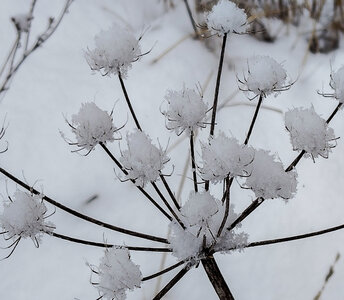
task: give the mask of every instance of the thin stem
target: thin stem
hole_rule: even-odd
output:
[[[220,237],[228,218],[230,205],[230,188],[232,184],[233,180],[233,176],[232,178],[227,177],[226,180],[225,200],[225,211],[224,216],[217,234],[217,237]]]
[[[185,5],[191,22],[193,28],[195,33],[195,36],[196,38],[200,36],[199,35],[196,25],[194,18],[193,18],[191,10],[189,4],[187,0],[184,0]]]
[[[125,234],[145,239],[163,243],[168,244],[170,243],[167,239],[133,231],[112,225],[93,218],[83,214],[68,207],[46,196],[42,196],[42,199],[60,209],[68,213],[86,221],[108,229]],[[20,180],[2,168],[0,168],[0,172],[10,179],[30,192],[36,195],[41,195],[41,193],[36,190]]]
[[[146,198],[164,215],[171,221],[174,219],[156,202],[142,187],[136,185],[134,180],[131,180],[131,181]],[[128,173],[121,164],[113,155],[110,151],[105,145],[104,143],[99,143],[103,149],[107,154],[126,176]]]
[[[137,128],[141,131],[143,131],[142,130],[137,118],[130,101],[126,88],[124,84],[124,82],[120,73],[119,71],[118,76],[121,86],[122,90],[126,100],[128,106],[132,116],[135,122]]]
[[[4,63],[1,68],[0,72],[0,76],[1,76],[9,62],[14,55],[14,54],[18,48],[18,46],[20,38],[20,35],[17,31],[17,36],[13,45],[7,57],[4,62]]]
[[[335,109],[327,120],[326,123],[329,124],[333,118],[342,106],[343,104],[344,103],[339,103]]]
[[[175,196],[171,190],[164,176],[162,175],[160,175],[160,177],[165,187],[173,202],[177,209],[180,210],[181,207],[180,206]]]
[[[244,144],[247,145],[249,141],[249,139],[252,133],[253,128],[257,118],[259,110],[261,106],[263,98],[263,97],[262,93],[259,97],[258,103],[252,120],[250,126],[249,130],[246,137]]]
[[[142,281],[147,281],[157,277],[166,273],[184,264],[185,262],[186,261],[181,261],[177,263],[156,273],[153,274],[142,278]]]
[[[168,283],[153,299],[154,300],[158,300],[160,299],[170,291],[184,276],[190,269],[190,268],[187,264],[182,270],[178,272],[176,276],[169,282]]]
[[[194,133],[195,132],[191,131],[190,136],[190,143],[191,161],[193,175],[194,189],[197,194],[198,191],[197,181],[196,166],[195,161],[194,144]]]
[[[33,17],[33,13],[37,0],[32,0],[29,13],[29,27],[28,31],[26,35],[24,46],[24,54],[27,50],[30,36],[31,29],[31,25]]]
[[[118,247],[123,247],[129,249],[127,250],[136,251],[159,252],[171,252],[173,251],[169,248],[159,248],[145,247],[141,247],[122,245],[124,246],[104,243],[95,242],[71,237],[54,232],[46,232],[47,234],[57,238],[65,240],[76,243],[81,244],[98,247],[106,248],[110,248],[115,246]]]

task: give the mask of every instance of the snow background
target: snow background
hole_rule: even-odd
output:
[[[127,118],[127,108],[117,78],[103,77],[90,71],[82,52],[89,46],[93,46],[94,35],[114,22],[131,25],[137,36],[146,30],[141,44],[143,51],[153,48],[150,54],[134,64],[125,83],[142,126],[155,142],[158,137],[161,145],[174,144],[179,138],[164,128],[164,118],[158,111],[167,89],[179,89],[205,83],[211,73],[210,83],[204,93],[205,100],[212,104],[219,51],[211,52],[200,42],[189,38],[155,64],[151,62],[177,40],[193,32],[183,2],[178,0],[176,8],[168,11],[156,0],[99,1],[79,0],[73,3],[68,14],[50,40],[28,58],[14,78],[10,88],[1,103],[1,118],[6,115],[10,125],[5,136],[10,150],[0,156],[2,166],[22,179],[24,174],[28,182],[43,190],[45,194],[83,213],[115,225],[166,237],[168,222],[139,193],[130,183],[119,183],[113,170],[114,166],[99,146],[87,158],[70,152],[71,148],[61,138],[59,130],[71,135],[62,115],[69,117],[78,111],[81,103],[94,100],[103,109],[110,111],[115,103],[114,117],[115,125],[123,124]],[[299,34],[297,29],[290,27],[282,30],[277,41],[270,45],[247,36],[233,36],[229,38],[220,94],[220,103],[235,94],[229,105],[219,112],[216,127],[243,141],[254,111],[244,94],[237,91],[234,68],[240,72],[249,56],[269,54],[284,65],[289,75],[294,79],[301,75],[293,87],[276,98],[269,96],[264,104],[282,111],[299,106],[309,107],[312,102],[316,110],[326,119],[338,103],[334,100],[321,98],[315,90],[328,87],[331,60],[335,70],[340,67],[344,58],[343,46],[329,55],[308,53],[306,65],[302,64],[306,53],[307,43]],[[344,232],[336,232],[321,237],[251,249],[229,255],[216,254],[217,261],[236,299],[312,299],[321,287],[329,268],[338,252],[344,253]],[[98,264],[104,250],[70,243],[45,236],[39,249],[35,248],[31,240],[23,240],[10,258],[0,263],[0,299],[97,299],[97,291],[89,283],[90,271],[84,262]],[[343,196],[344,142],[340,140],[328,159],[318,159],[315,164],[309,159],[303,159],[298,166],[298,195],[286,205],[281,199],[267,201],[243,223],[243,229],[250,234],[250,241],[281,237],[343,224]],[[277,152],[286,166],[295,158],[281,113],[265,109],[260,112],[250,142],[254,146]],[[156,246],[160,244],[129,237],[89,224],[58,210],[51,219],[57,226],[56,232],[76,237],[119,244]],[[165,298],[170,299],[218,299],[201,266],[190,271]],[[0,62],[4,58],[15,36],[15,31],[9,20],[10,16],[28,11],[30,0],[0,0]],[[344,295],[344,261],[342,257],[336,266],[334,275],[327,286],[321,299],[341,299]],[[62,0],[39,0],[35,16],[35,31],[45,27],[47,17],[58,13],[64,4]],[[176,192],[188,152],[188,142],[184,139],[170,154],[175,167],[174,176],[167,179]],[[148,254],[131,252],[134,262],[140,265],[144,276],[158,271],[163,254],[154,253]],[[235,183],[232,189],[232,199],[239,213],[255,198],[252,192],[242,190]],[[158,280],[152,280],[128,295],[128,299],[152,299]],[[331,124],[337,136],[343,132],[344,122],[340,111]],[[1,193],[6,198],[6,183],[11,196],[17,187],[1,175]],[[184,200],[192,188],[191,179],[187,179],[182,195]],[[163,276],[161,287],[176,274],[176,270]],[[113,152],[118,153],[118,146],[116,142],[108,146]],[[271,21],[270,26],[278,32],[279,21]],[[100,197],[87,205],[86,200],[95,194]],[[130,115],[125,131],[134,128]],[[176,261],[169,255],[167,266]],[[202,139],[206,138],[209,130],[203,130]],[[2,256],[6,255],[6,250],[1,250]]]

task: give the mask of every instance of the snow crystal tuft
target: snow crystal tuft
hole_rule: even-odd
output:
[[[280,90],[286,89],[285,83],[287,76],[286,72],[282,65],[272,58],[268,56],[263,56],[257,55],[248,60],[248,73],[246,78],[241,82],[245,87],[248,92],[252,92],[256,95],[261,95],[266,96],[273,93],[278,94]]]
[[[163,151],[159,145],[159,149],[154,145],[153,145],[151,140],[146,134],[138,130],[127,135],[127,150],[123,151],[120,160],[123,166],[128,172],[125,178],[129,179],[134,180],[137,186],[144,187],[147,182],[153,182],[157,180],[163,168],[165,163],[169,162],[169,158],[165,155],[165,151]]]
[[[252,163],[252,171],[251,176],[247,177],[246,180],[245,185],[253,191],[256,197],[262,197],[265,199],[269,199],[281,197],[286,200],[292,198],[296,191],[297,181],[296,179],[297,175],[295,171],[285,172],[282,164],[280,161],[276,161],[276,156],[271,154],[267,151],[263,150],[256,150],[254,159]]]
[[[140,287],[142,278],[142,275],[138,265],[135,264],[131,261],[128,249],[120,247],[113,247],[105,250],[104,256],[101,259],[97,272],[99,279],[99,283],[96,287],[103,299],[113,300],[112,299],[122,300],[126,299],[126,290],[132,290],[136,287]]]
[[[52,232],[55,228],[53,224],[45,221],[45,216],[47,209],[45,205],[42,201],[42,197],[38,195],[34,196],[24,192],[17,190],[9,203],[5,203],[2,215],[0,215],[0,222],[1,226],[6,233],[8,237],[13,237],[14,240],[19,237],[24,238],[30,237],[36,244],[39,242],[44,232]]]
[[[294,150],[305,151],[314,158],[321,156],[327,158],[333,146],[330,142],[335,139],[333,128],[328,127],[326,121],[317,114],[312,106],[310,109],[298,108],[291,110],[285,114],[285,125],[290,134],[291,142]]]
[[[203,180],[209,180],[214,183],[221,181],[228,176],[232,177],[241,176],[247,176],[250,172],[250,165],[254,157],[254,150],[248,146],[240,145],[237,139],[233,138],[229,138],[222,132],[216,137],[210,138],[209,143],[202,143],[202,154],[203,166],[200,170]]]
[[[204,122],[208,108],[204,102],[202,96],[193,89],[184,88],[183,90],[179,91],[168,91],[165,97],[168,104],[168,109],[161,112],[166,116],[167,120],[167,128],[171,130],[175,130],[176,134],[179,135],[186,130],[189,135],[191,131],[195,131],[199,127],[204,128],[205,124]]]
[[[206,22],[209,29],[210,29],[219,35],[223,35],[227,33],[245,33],[247,28],[247,16],[244,10],[239,8],[236,4],[228,0],[221,0],[215,5],[214,5],[210,13],[206,17]]]
[[[344,103],[344,66],[343,66],[340,68],[335,72],[331,74],[331,79],[330,86],[333,88],[334,92],[334,96],[340,103]]]
[[[128,70],[131,68],[133,62],[137,61],[141,55],[141,49],[140,51],[139,41],[129,30],[118,25],[114,25],[106,31],[101,31],[99,34],[95,36],[95,50],[87,50],[85,54],[86,59],[89,65],[92,70],[99,71],[104,75],[115,75],[119,74],[126,78]]]

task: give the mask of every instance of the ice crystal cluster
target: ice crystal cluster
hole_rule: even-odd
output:
[[[221,0],[215,5],[214,5],[210,13],[206,17],[206,21],[208,28],[218,35],[222,35],[230,33],[245,33],[247,28],[247,16],[244,10],[239,8],[236,4],[228,0]]]
[[[316,113],[313,106],[307,109],[303,108],[296,108],[289,111],[285,114],[285,125],[290,134],[291,142],[294,150],[300,151],[304,150],[308,154],[314,158],[321,156],[327,158],[330,151],[333,146],[331,143],[335,138],[333,129],[328,126],[325,120]]]
[[[38,195],[33,195],[17,190],[9,203],[4,203],[4,207],[2,215],[0,215],[0,224],[4,231],[7,232],[7,236],[15,239],[19,237],[22,238],[26,238],[30,237],[35,243],[39,242],[44,232],[52,232],[55,227],[51,222],[45,222],[45,216],[47,209],[45,205],[42,201],[42,197]]]
[[[131,68],[133,62],[137,61],[141,55],[141,51],[139,41],[129,30],[118,25],[114,25],[105,31],[101,31],[98,35],[96,35],[94,40],[95,44],[95,48],[92,50],[87,50],[85,54],[87,62],[92,70],[99,71],[104,75],[115,75],[119,74],[126,78],[128,70]]]
[[[248,60],[248,74],[243,83],[247,91],[254,93],[256,95],[261,95],[266,96],[273,93],[277,94],[280,90],[284,88],[287,76],[286,72],[282,65],[272,58],[268,56],[257,55],[253,57]]]
[[[208,180],[214,183],[221,181],[227,177],[247,176],[250,174],[251,164],[254,158],[254,150],[247,146],[239,144],[237,139],[228,137],[221,131],[217,137],[211,137],[208,143],[201,143],[202,153],[202,161],[203,165],[200,169],[201,176],[204,180]]]
[[[99,143],[103,143],[110,142],[114,141],[114,134],[116,130],[116,126],[114,128],[112,116],[107,112],[101,109],[93,102],[87,102],[82,104],[80,109],[78,113],[72,116],[72,121],[70,125],[72,130],[76,137],[76,143],[71,142],[70,144],[80,147],[79,151],[85,149],[89,151],[93,150],[95,146]]]
[[[152,140],[143,132],[137,130],[132,133],[128,134],[126,138],[127,144],[127,149],[123,151],[120,160],[123,166],[127,171],[126,179],[134,180],[137,186],[144,187],[147,182],[153,182],[157,180],[164,166],[169,160],[169,159],[159,145],[159,148],[152,144]]]
[[[185,88],[179,91],[168,91],[165,97],[168,105],[168,108],[162,112],[165,116],[167,120],[167,128],[171,130],[175,130],[176,134],[179,135],[185,131],[189,134],[193,131],[194,132],[197,128],[201,128],[205,127],[205,121],[206,115],[208,108],[204,102],[202,96],[194,90],[189,88]]]
[[[295,171],[285,172],[283,165],[280,161],[277,160],[276,156],[271,154],[267,151],[261,149],[255,151],[255,156],[252,165],[252,170],[251,175],[246,178],[245,185],[253,191],[256,197],[261,197],[265,199],[282,198],[286,200],[292,198],[296,192],[297,183],[296,179],[297,175]]]
[[[205,191],[201,193],[191,192],[187,201],[182,207],[180,212],[182,216],[181,219],[186,228],[184,230],[179,223],[174,221],[170,224],[171,234],[169,238],[174,255],[180,260],[187,260],[191,262],[196,262],[203,257],[202,248],[209,247],[213,246],[215,251],[229,251],[229,249],[238,249],[247,243],[247,235],[243,233],[238,233],[230,232],[224,229],[219,237],[217,234],[224,216],[225,207],[223,203],[213,197],[210,193]],[[228,227],[237,217],[231,205],[229,212],[229,216],[224,227]]]
[[[333,88],[334,92],[334,98],[336,98],[340,103],[344,103],[344,66],[343,66],[337,70],[337,71],[331,74],[331,79],[330,86]]]
[[[113,247],[109,249],[106,249],[104,255],[101,259],[97,272],[99,282],[95,285],[102,298],[110,300],[114,299],[118,300],[122,300],[126,299],[126,290],[132,290],[136,287],[140,287],[141,283],[142,275],[138,265],[134,264],[131,259],[128,249],[120,247]]]

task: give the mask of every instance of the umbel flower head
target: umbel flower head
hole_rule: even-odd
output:
[[[251,167],[250,165],[254,157],[254,150],[246,145],[240,145],[237,139],[233,138],[229,138],[221,131],[217,137],[211,137],[208,143],[202,143],[201,147],[202,149],[202,157],[203,165],[200,169],[201,176],[204,180],[208,180],[214,183],[220,182],[228,176],[232,177],[243,176],[249,176]]]
[[[3,229],[3,233],[6,237],[6,239],[12,239],[16,241],[9,247],[13,245],[15,249],[21,238],[31,238],[37,248],[43,234],[46,233],[52,232],[55,228],[54,224],[50,222],[46,222],[46,217],[47,209],[42,199],[42,195],[32,195],[28,193],[17,190],[8,203],[4,203],[3,213],[0,216],[0,224]]]
[[[189,134],[193,131],[193,132],[198,128],[204,128],[206,124],[205,120],[208,109],[207,105],[203,102],[203,97],[193,89],[185,88],[179,91],[168,91],[165,97],[168,104],[168,108],[162,112],[165,116],[167,120],[166,127],[170,130],[174,130],[178,136],[185,131]]]
[[[119,129],[114,126],[113,121],[112,115],[105,111],[100,109],[94,102],[87,102],[82,104],[80,109],[78,113],[72,116],[72,120],[70,124],[67,120],[67,124],[71,127],[73,133],[75,134],[76,140],[75,142],[69,140],[65,138],[63,133],[61,133],[62,137],[68,142],[68,144],[76,146],[80,148],[72,152],[85,150],[87,151],[86,155],[90,153],[98,143],[103,143],[115,141],[114,134]]]
[[[291,84],[286,84],[287,75],[285,70],[282,65],[272,58],[268,56],[257,55],[253,57],[248,60],[248,66],[247,73],[242,80],[238,78],[239,85],[241,90],[245,92],[253,94],[255,96],[250,97],[250,101],[258,96],[263,96],[265,97],[271,94],[275,94],[276,95],[280,92],[286,90],[290,88]]]
[[[285,124],[286,128],[289,132],[293,150],[300,151],[305,151],[307,155],[311,156],[313,159],[319,156],[326,158],[328,158],[329,153],[334,146],[333,142],[335,138],[333,129],[329,127],[325,120],[316,113],[313,106],[307,109],[303,108],[296,108],[289,111],[285,114]]]
[[[137,186],[144,187],[147,182],[153,182],[157,180],[164,166],[169,160],[169,159],[159,145],[159,148],[152,144],[152,140],[142,131],[137,130],[132,133],[128,134],[126,138],[127,144],[127,150],[122,151],[122,154],[120,160],[123,166],[127,171],[126,179],[133,180]]]
[[[216,3],[206,17],[206,21],[208,28],[218,35],[222,36],[229,33],[235,33],[239,34],[241,33],[245,33],[247,29],[247,16],[244,10],[239,8],[236,4],[231,1],[227,0],[220,0],[217,4]]]
[[[128,249],[123,247],[111,247],[113,248],[106,249],[104,255],[101,259],[99,266],[95,269],[91,268],[92,272],[97,274],[99,282],[93,284],[97,289],[102,299],[115,300],[122,300],[126,299],[126,294],[127,290],[132,290],[136,287],[140,287],[142,278],[142,275],[138,265],[134,264],[131,259]]]
[[[128,71],[131,67],[133,62],[137,61],[141,55],[141,51],[138,39],[126,28],[114,24],[114,25],[107,30],[102,31],[94,37],[95,47],[92,51],[88,49],[85,53],[86,60],[92,70],[101,72],[102,75],[115,75],[119,74],[123,77],[126,77]]]

